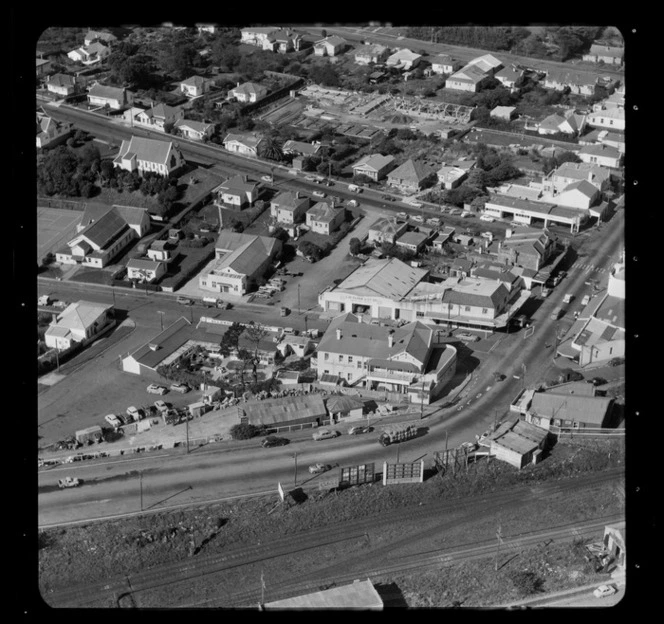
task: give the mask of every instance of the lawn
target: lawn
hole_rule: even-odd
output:
[[[500,462],[470,464],[467,473],[432,477],[420,484],[397,486],[360,486],[336,492],[309,491],[305,501],[273,512],[276,497],[244,499],[118,520],[40,531],[39,564],[40,586],[43,591],[130,575],[157,565],[196,556],[223,552],[234,546],[250,545],[287,535],[367,517],[379,517],[391,510],[410,508],[436,501],[460,499],[526,484],[536,484],[563,477],[601,471],[624,462],[624,448],[620,440],[582,442],[574,441],[559,442],[545,462],[519,470]],[[498,522],[507,538],[527,531],[622,512],[624,503],[608,484],[528,503],[528,513],[518,506],[492,513],[489,508],[470,521],[467,513],[453,511],[443,518],[397,526],[381,526],[366,539],[354,544],[320,548],[219,573],[140,594],[141,606],[179,606],[207,593],[218,598],[225,587],[237,587],[243,578],[249,587],[260,587],[261,567],[271,585],[336,569],[343,575],[358,569],[387,544],[398,546],[394,552],[404,555],[469,544],[494,538]],[[521,597],[512,573],[525,570],[533,573],[546,592],[599,581],[580,555],[579,543],[520,548],[516,556],[503,556],[498,574],[494,571],[493,559],[437,566],[435,570],[393,575],[380,581],[396,583],[409,606],[446,606],[453,600],[463,601],[463,606],[493,605]]]

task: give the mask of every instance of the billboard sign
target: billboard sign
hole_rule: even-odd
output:
[[[375,475],[375,463],[367,463],[369,464],[364,464],[341,468],[341,473],[339,481],[339,485],[344,486],[358,485],[366,483],[373,483]]]
[[[335,475],[330,475],[323,478],[319,479],[318,484],[318,490],[330,490],[339,487],[340,480],[339,479],[339,475],[338,473]]]
[[[383,466],[383,485],[403,483],[418,483],[423,482],[424,464],[424,460],[418,462],[408,463],[400,463],[388,464],[386,461]]]

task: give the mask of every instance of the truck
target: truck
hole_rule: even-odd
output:
[[[46,306],[50,305],[51,301],[51,299],[49,295],[43,295],[38,298],[38,305],[41,306]]]
[[[80,485],[80,481],[78,478],[70,477],[66,477],[58,480],[58,488],[62,489],[74,487],[78,487]]]
[[[400,425],[394,425],[387,428],[382,432],[379,438],[379,441],[382,446],[387,446],[394,443],[398,443],[416,437],[418,432],[417,426],[413,424],[404,424]]]

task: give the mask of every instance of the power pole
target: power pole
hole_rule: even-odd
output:
[[[300,284],[298,283],[297,291],[298,293],[298,315],[301,314],[300,295]]]
[[[185,415],[186,421],[186,453],[189,454],[189,413],[186,413],[186,417]]]
[[[143,511],[143,493],[142,478],[142,474],[143,470],[139,471],[139,480],[140,500],[140,510]]]
[[[294,459],[295,464],[294,475],[294,483],[296,486],[297,482],[297,452],[294,452],[292,456]]]
[[[496,532],[497,542],[497,547],[495,561],[495,571],[499,570],[498,569],[498,562],[499,552],[500,546],[503,540],[502,539],[501,526],[499,525]]]

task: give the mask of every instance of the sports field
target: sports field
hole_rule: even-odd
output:
[[[55,252],[65,246],[67,242],[75,236],[76,232],[76,226],[81,220],[83,213],[81,211],[41,207],[37,207],[37,258],[39,262],[49,252]]]

